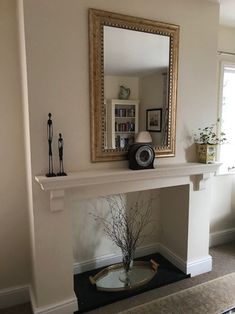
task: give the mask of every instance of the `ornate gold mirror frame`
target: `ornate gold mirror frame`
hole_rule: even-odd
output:
[[[122,160],[127,158],[127,150],[123,148],[117,148],[109,149],[105,148],[104,140],[105,120],[104,91],[104,27],[107,26],[124,29],[165,36],[169,36],[169,59],[168,82],[168,88],[167,92],[168,96],[168,129],[166,146],[155,146],[155,153],[157,157],[171,157],[175,155],[176,119],[177,86],[178,66],[178,54],[179,32],[179,26],[135,17],[118,14],[94,9],[89,9],[89,29],[90,85],[91,126],[91,158],[93,162],[102,161],[107,161]]]

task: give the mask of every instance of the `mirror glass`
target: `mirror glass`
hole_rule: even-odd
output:
[[[124,148],[128,149],[128,145],[134,142],[136,134],[141,131],[150,131],[153,146],[163,146],[167,145],[168,124],[168,98],[167,87],[169,67],[169,55],[170,43],[169,36],[147,33],[114,27],[104,26],[104,103],[107,114],[105,117],[105,122],[106,128],[103,135],[106,149]]]
[[[178,48],[179,26],[99,10],[89,9],[90,68],[91,129],[91,145],[92,161],[126,160],[129,145],[134,142],[139,131],[149,131],[152,139],[152,144],[158,157],[175,156],[175,121],[178,63]]]

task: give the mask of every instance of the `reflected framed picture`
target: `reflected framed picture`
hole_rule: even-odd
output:
[[[154,109],[147,109],[146,112],[146,130],[150,132],[161,132],[162,124],[162,109],[160,108],[156,108]]]

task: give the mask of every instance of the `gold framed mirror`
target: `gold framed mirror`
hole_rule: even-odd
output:
[[[149,131],[152,138],[156,157],[170,157],[175,155],[177,83],[178,71],[178,58],[179,26],[130,16],[93,9],[89,9],[89,35],[90,57],[90,95],[91,117],[91,158],[92,162],[122,160],[127,158],[128,146],[134,142],[136,134],[141,131]]]

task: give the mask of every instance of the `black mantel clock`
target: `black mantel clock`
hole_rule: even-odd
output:
[[[153,148],[150,144],[146,143],[133,143],[129,148],[128,156],[129,162],[129,168],[133,170],[152,169],[154,168],[154,164],[155,152]]]

